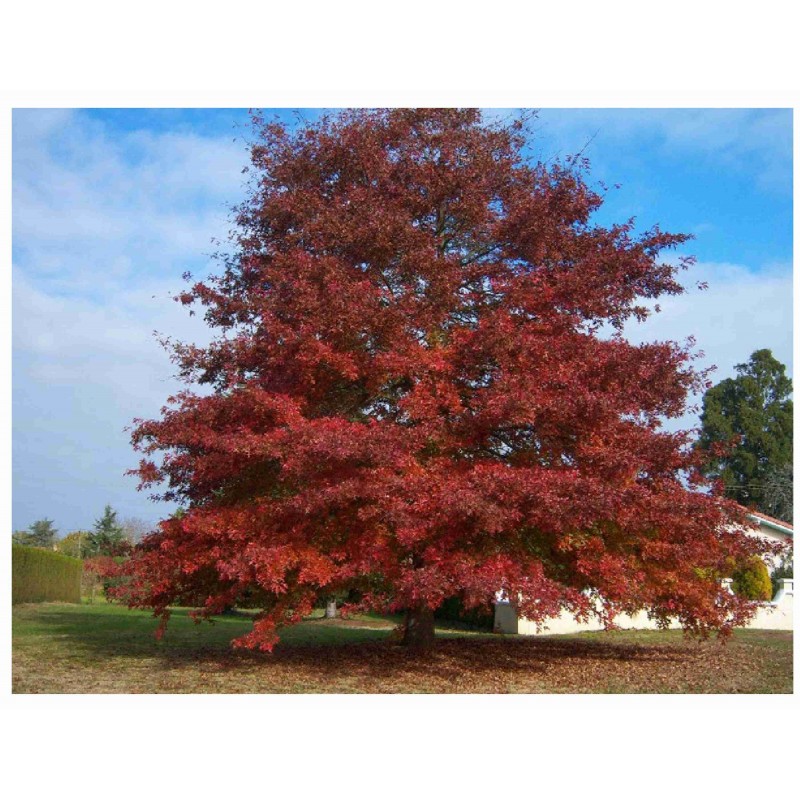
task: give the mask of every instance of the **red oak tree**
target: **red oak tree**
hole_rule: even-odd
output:
[[[445,599],[458,594],[467,607],[488,606],[502,589],[524,617],[540,622],[566,608],[581,619],[597,612],[610,625],[616,613],[646,609],[659,621],[677,618],[691,632],[725,631],[747,620],[753,604],[721,590],[718,577],[730,557],[738,561],[763,551],[764,545],[731,529],[743,512],[705,489],[690,434],[666,432],[659,421],[683,414],[689,393],[701,387],[705,377],[693,368],[690,347],[668,341],[634,346],[620,332],[627,319],[645,317],[655,297],[682,293],[677,267],[659,259],[688,238],[654,229],[635,236],[632,221],[604,228],[591,221],[603,198],[586,183],[585,163],[577,159],[546,165],[527,160],[524,125],[486,124],[477,110],[396,110],[340,112],[294,131],[255,116],[250,192],[237,214],[232,250],[220,274],[179,295],[180,302],[205,306],[205,319],[220,333],[210,346],[170,345],[182,378],[212,387],[211,394],[186,391],[171,399],[159,419],[137,422],[132,441],[145,454],[137,471],[143,487],[163,485],[155,497],[179,502],[184,509],[144,540],[126,566],[129,580],[119,591],[132,606],[153,608],[165,625],[171,604],[192,604],[202,618],[244,601],[261,609],[252,630],[235,644],[270,650],[280,628],[307,616],[318,597],[350,590],[357,608],[406,612],[405,642],[422,647],[432,643],[434,610]]]

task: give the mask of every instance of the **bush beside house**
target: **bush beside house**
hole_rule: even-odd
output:
[[[733,573],[731,589],[737,594],[751,600],[768,601],[773,598],[773,588],[768,568],[760,558],[754,557],[745,565]]]

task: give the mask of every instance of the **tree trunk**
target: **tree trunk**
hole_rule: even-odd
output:
[[[337,617],[337,601],[335,599],[326,601],[324,617],[326,619],[333,619]]]
[[[434,614],[432,610],[426,609],[409,609],[406,613],[402,643],[411,649],[417,651],[427,651],[433,648],[435,635],[434,622]]]

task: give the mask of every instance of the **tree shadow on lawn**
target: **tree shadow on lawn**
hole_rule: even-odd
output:
[[[159,621],[151,615],[114,605],[87,612],[85,607],[66,611],[62,605],[51,610],[39,606],[34,617],[15,623],[15,629],[26,642],[32,639],[69,642],[69,646],[97,656],[134,657],[161,657],[176,661],[183,659],[195,660],[199,654],[248,655],[248,651],[234,650],[231,645],[232,640],[249,632],[252,628],[253,616],[245,614],[226,615],[197,623],[188,616],[188,609],[174,609],[163,638],[159,641],[155,635]],[[368,621],[348,626],[324,624],[322,620],[313,620],[285,630],[281,636],[293,647],[345,645],[386,638],[392,631],[391,625],[377,625]]]
[[[587,638],[514,637],[498,635],[439,635],[432,653],[413,653],[397,643],[390,623],[380,627],[367,621],[309,621],[284,630],[280,642],[271,654],[231,649],[230,640],[249,631],[252,619],[239,615],[217,618],[214,624],[195,624],[184,609],[175,611],[162,641],[154,640],[155,619],[117,605],[95,612],[40,609],[32,622],[38,627],[35,635],[65,643],[58,646],[92,662],[109,658],[156,659],[170,669],[192,666],[218,670],[281,670],[305,675],[310,681],[316,674],[327,685],[361,676],[378,685],[391,686],[399,677],[412,684],[427,682],[436,690],[449,691],[448,686],[463,684],[466,675],[476,687],[503,675],[524,674],[601,672],[622,664],[648,669],[660,665],[687,666],[715,645],[679,639],[673,643],[644,644]]]
[[[592,671],[614,664],[644,665],[659,662],[671,663],[686,661],[687,654],[683,648],[662,645],[646,646],[543,639],[512,639],[500,636],[487,637],[437,638],[433,651],[426,653],[415,653],[392,641],[327,648],[302,649],[279,645],[275,652],[275,659],[300,669],[315,663],[323,666],[327,678],[349,675],[356,672],[388,685],[400,676],[412,682],[423,683],[433,678],[437,679],[439,691],[457,690],[464,681],[482,687],[512,675],[534,676],[564,672],[581,672],[588,668]]]

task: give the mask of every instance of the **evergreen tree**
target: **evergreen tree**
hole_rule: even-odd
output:
[[[53,521],[49,519],[45,518],[35,522],[29,527],[28,531],[15,531],[12,537],[13,543],[43,548],[52,548],[55,542],[56,536],[58,532],[53,526]]]
[[[95,555],[118,555],[124,552],[127,544],[123,528],[117,521],[117,513],[110,505],[106,505],[103,516],[95,522],[94,528],[88,538],[88,553]]]
[[[792,464],[793,404],[791,399],[792,383],[785,373],[785,365],[774,358],[770,350],[762,349],[753,353],[747,363],[736,365],[737,377],[724,380],[707,391],[703,399],[702,430],[697,447],[713,453],[714,446],[739,440],[727,454],[712,457],[706,468],[707,476],[723,480],[728,495],[742,504],[766,513],[773,513],[774,507],[767,487],[777,473]]]

